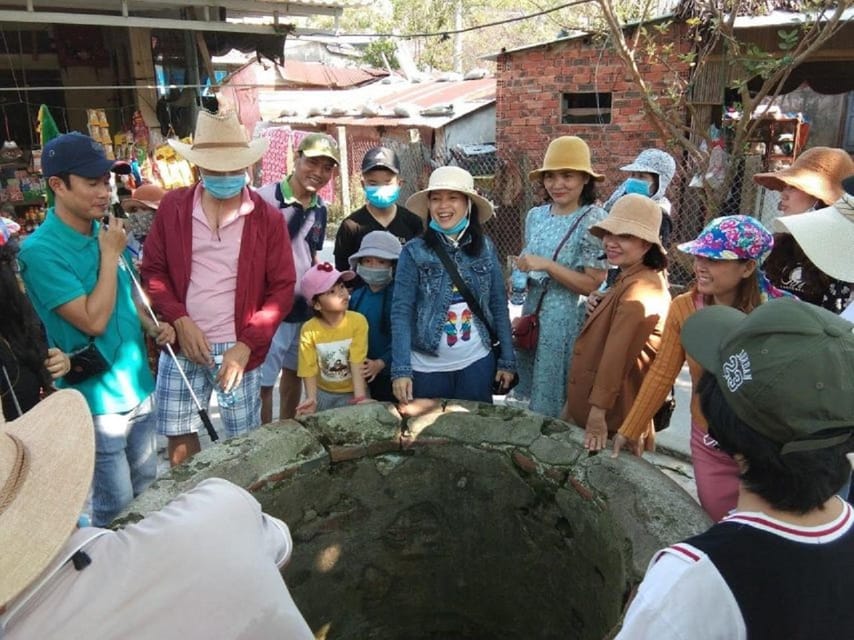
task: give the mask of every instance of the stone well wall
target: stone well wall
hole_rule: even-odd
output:
[[[589,456],[581,445],[581,429],[515,408],[454,402],[424,405],[419,416],[403,418],[391,405],[371,404],[321,413],[304,419],[267,425],[246,436],[209,448],[158,482],[130,506],[126,519],[138,518],[209,476],[225,477],[250,490],[268,512],[289,524],[295,543],[294,557],[283,573],[295,600],[319,639],[519,638],[600,639],[617,623],[625,601],[656,549],[705,529],[709,523],[702,511],[683,490],[646,461],[625,455],[614,461],[607,455]]]

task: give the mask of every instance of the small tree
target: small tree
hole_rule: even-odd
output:
[[[843,0],[837,3],[818,0],[784,0],[776,3],[770,0],[683,0],[672,19],[649,21],[650,1],[642,9],[640,19],[634,26],[628,27],[613,0],[596,0],[604,19],[605,35],[624,64],[632,81],[640,90],[647,114],[664,139],[685,152],[695,166],[703,170],[708,166],[711,147],[708,115],[700,113],[692,99],[697,83],[703,80],[712,60],[716,57],[728,63],[728,88],[737,92],[743,116],[728,123],[729,150],[731,155],[722,184],[713,186],[707,182],[702,186],[708,216],[717,215],[741,167],[741,162],[759,123],[749,116],[761,106],[768,107],[776,102],[793,69],[804,62],[838,32],[844,24],[843,12],[854,4],[854,0]],[[793,11],[792,26],[777,31],[777,50],[766,51],[736,32],[735,23],[737,16],[765,14],[776,6]],[[667,68],[669,84],[665,94],[653,92],[644,72],[647,64]]]

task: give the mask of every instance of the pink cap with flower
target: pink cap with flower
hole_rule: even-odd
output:
[[[337,282],[342,281],[349,281],[355,278],[355,272],[348,270],[340,273],[333,265],[328,262],[324,262],[313,266],[307,271],[301,280],[301,288],[302,294],[307,301],[311,302],[315,296],[325,293],[334,287]]]

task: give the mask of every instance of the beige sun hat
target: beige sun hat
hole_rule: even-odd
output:
[[[627,194],[616,200],[607,217],[600,222],[590,227],[589,232],[600,240],[607,234],[620,235],[624,234],[634,236],[658,246],[661,252],[667,254],[661,243],[659,232],[661,227],[662,215],[660,205],[648,197],[637,194]]]
[[[854,282],[854,262],[851,258],[851,252],[854,247],[854,174],[844,182],[846,188],[841,197],[832,206],[800,214],[778,217],[773,221],[774,231],[791,234],[809,259],[819,269],[830,277],[846,282]]]
[[[247,168],[261,158],[269,145],[269,140],[259,138],[248,140],[246,133],[235,112],[231,111],[225,113],[215,114],[205,111],[200,111],[197,118],[193,144],[188,144],[173,139],[168,141],[177,153],[196,166],[213,171],[235,171]]]
[[[547,171],[574,170],[586,173],[598,182],[604,179],[604,175],[594,172],[591,165],[591,158],[589,146],[580,138],[576,136],[562,136],[551,141],[547,148],[542,167],[529,173],[529,180],[536,180],[540,178],[542,173]]]
[[[430,175],[428,187],[411,195],[404,206],[426,220],[428,216],[428,196],[431,191],[444,190],[461,192],[470,198],[477,207],[479,223],[483,223],[494,215],[494,208],[491,202],[477,193],[474,187],[473,177],[468,171],[456,166],[448,166],[435,169]]]
[[[73,390],[62,390],[52,394],[16,420],[8,422],[0,415],[0,608],[5,606],[39,576],[62,548],[74,530],[88,494],[93,475],[95,453],[94,428],[88,405],[80,393]]]
[[[788,185],[800,190],[828,205],[842,197],[843,191],[841,181],[848,176],[854,174],[854,162],[849,154],[842,149],[818,146],[808,149],[798,156],[791,166],[778,172],[755,174],[753,178],[756,183],[771,190],[780,191]]]

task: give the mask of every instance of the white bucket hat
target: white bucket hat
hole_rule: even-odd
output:
[[[774,231],[791,234],[815,266],[830,277],[846,282],[854,282],[854,263],[851,259],[851,252],[854,247],[854,175],[843,182],[846,189],[841,198],[831,206],[806,213],[778,217],[773,221]]]
[[[7,423],[0,410],[0,551],[0,607],[5,606],[32,583],[59,553],[73,531],[86,500],[93,474],[95,453],[94,428],[88,405],[80,393],[73,390],[62,390],[52,394],[16,420]]]
[[[472,176],[468,171],[456,166],[437,167],[431,174],[427,188],[411,195],[404,206],[426,220],[429,214],[428,203],[428,196],[430,191],[444,190],[461,192],[470,198],[472,202],[477,207],[479,223],[484,223],[494,215],[494,208],[491,202],[477,193],[474,187],[474,181]]]
[[[169,139],[169,143],[177,153],[193,164],[203,169],[214,171],[236,171],[249,167],[261,158],[269,146],[269,140],[258,138],[249,141],[243,126],[239,121],[236,113],[232,111],[215,115],[206,111],[200,111],[197,120],[193,143],[189,144]]]

